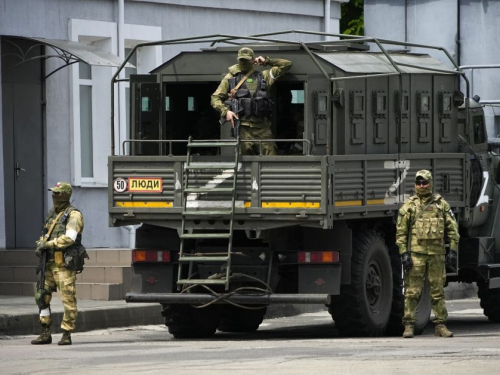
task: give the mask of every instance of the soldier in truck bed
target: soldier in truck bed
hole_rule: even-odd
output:
[[[252,49],[245,47],[239,50],[237,59],[238,63],[228,68],[229,72],[223,79],[215,92],[211,95],[211,104],[226,120],[231,122],[234,128],[234,119],[240,119],[240,139],[272,139],[271,124],[269,117],[272,113],[272,103],[269,96],[269,91],[274,82],[291,68],[292,63],[287,60],[259,56],[255,57]],[[230,90],[229,79],[234,77],[237,85],[250,71],[252,71],[246,80],[236,92],[235,97],[240,103],[241,112],[237,114],[227,108],[224,102],[229,98]],[[240,150],[242,154],[250,155],[259,153],[259,144],[254,142],[245,142],[240,145]],[[274,142],[262,142],[262,155],[276,155],[277,151]],[[253,69],[259,65],[270,66],[271,68],[261,72]]]

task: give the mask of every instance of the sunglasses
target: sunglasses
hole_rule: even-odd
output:
[[[415,185],[420,186],[425,186],[429,184],[429,181],[425,180],[419,180],[421,181],[417,181],[416,180]]]

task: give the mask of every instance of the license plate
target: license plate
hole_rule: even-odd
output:
[[[162,178],[128,178],[128,192],[137,192],[158,193],[162,193]]]

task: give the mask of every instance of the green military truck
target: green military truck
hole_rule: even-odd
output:
[[[395,221],[402,203],[413,193],[415,172],[425,168],[434,174],[434,190],[449,202],[459,222],[461,236],[457,269],[448,269],[447,282],[477,283],[484,314],[492,321],[500,321],[500,225],[498,143],[487,138],[483,109],[470,95],[467,78],[445,49],[364,37],[293,31],[255,36],[216,35],[140,44],[133,51],[153,45],[202,44],[209,47],[181,53],[146,75],[130,76],[130,137],[115,150],[114,140],[109,161],[109,224],[114,227],[139,224],[133,256],[133,281],[127,302],[157,302],[162,305],[166,325],[175,337],[208,337],[217,331],[250,332],[258,329],[269,304],[326,304],[341,335],[376,336],[401,333],[404,289],[400,259],[395,244]],[[231,138],[230,125],[220,124],[218,115],[210,106],[210,98],[244,42],[258,55],[289,59],[294,67],[273,86],[272,129],[279,152],[278,156],[238,155],[239,139]],[[430,318],[430,298],[427,291],[419,302],[417,331],[422,331]],[[413,54],[403,48],[429,48],[441,53],[446,64],[426,54]],[[331,41],[297,42],[294,38],[307,34],[307,38],[340,37]],[[112,80],[115,85],[122,66]],[[370,45],[380,52],[369,52]]]

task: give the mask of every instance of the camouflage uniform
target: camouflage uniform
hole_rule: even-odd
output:
[[[396,242],[399,247],[400,254],[410,251],[413,267],[404,275],[405,287],[405,303],[403,321],[404,326],[414,326],[415,320],[416,306],[420,297],[426,274],[429,282],[432,302],[435,318],[433,322],[437,325],[445,323],[448,314],[445,306],[444,287],[446,274],[445,269],[445,257],[444,236],[446,230],[450,243],[450,251],[457,251],[459,237],[457,223],[449,204],[438,194],[432,194],[432,174],[428,171],[424,170],[417,172],[416,177],[429,181],[429,186],[425,188],[416,187],[417,195],[410,197],[400,209],[397,222]],[[407,243],[409,230],[411,230],[411,238],[410,249]],[[433,197],[432,204],[422,211]]]
[[[40,245],[47,254],[47,262],[45,272],[45,289],[47,293],[43,301],[39,301],[41,308],[39,320],[42,328],[48,329],[48,336],[50,337],[51,316],[50,305],[53,292],[59,290],[64,309],[64,313],[61,327],[67,335],[75,329],[75,322],[77,314],[76,287],[76,271],[67,269],[64,264],[64,251],[74,246],[81,245],[81,236],[84,226],[83,216],[77,209],[71,206],[69,200],[72,193],[71,185],[63,182],[58,182],[55,187],[48,189],[53,191],[54,206],[48,213],[44,228],[45,234],[57,218],[57,221],[49,237],[42,236],[37,243],[36,254],[40,255]],[[33,340],[32,344],[49,343],[39,339]]]
[[[241,125],[240,130],[240,139],[268,139],[273,138],[271,130],[271,122],[268,116],[259,117],[255,116],[246,117],[242,116],[240,120]],[[239,63],[228,68],[229,72],[223,79],[215,92],[211,95],[211,104],[224,118],[229,110],[224,103],[228,98],[230,89],[228,80],[240,73],[245,73],[250,70],[248,65],[243,65]],[[262,72],[263,79],[266,81],[266,89],[268,93],[271,87],[277,79],[291,68],[292,64],[290,61],[283,59],[274,59],[266,57],[263,65],[272,67]],[[249,155],[254,154],[259,154],[259,143],[251,142],[243,142],[240,148],[241,153]],[[262,154],[267,155],[277,155],[275,142],[262,142]],[[257,89],[258,83],[252,74],[245,82],[246,87],[252,96]],[[249,60],[254,57],[252,49],[247,48],[242,48],[237,55],[240,62],[242,58]]]

